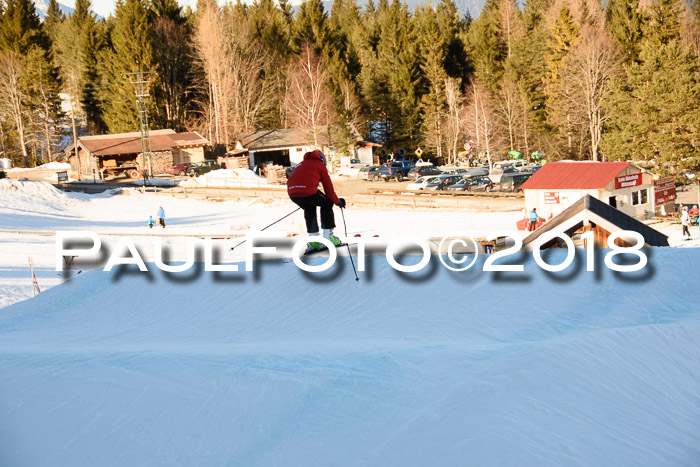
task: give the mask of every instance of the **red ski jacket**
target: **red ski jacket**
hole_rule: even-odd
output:
[[[287,189],[289,197],[306,197],[314,195],[318,192],[318,184],[321,183],[325,192],[326,197],[335,204],[338,205],[340,201],[336,194],[325,164],[321,161],[321,153],[317,149],[316,151],[308,152],[304,155],[304,160],[294,169],[287,182]]]

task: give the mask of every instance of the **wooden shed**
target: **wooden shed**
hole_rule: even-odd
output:
[[[556,232],[564,234],[571,238],[576,246],[584,247],[581,235],[588,231],[593,231],[594,244],[595,248],[608,248],[607,239],[613,233],[620,231],[635,231],[644,237],[646,247],[655,246],[668,246],[668,237],[655,229],[590,195],[585,195],[556,216],[528,235],[523,241],[523,249],[532,249],[534,242],[543,234],[549,232]],[[543,248],[559,247],[564,245],[561,239],[553,239],[543,245]],[[623,240],[616,242],[620,246],[628,246],[630,242]]]
[[[103,179],[106,175],[123,173],[132,177],[139,177],[146,165],[142,156],[141,133],[137,132],[89,136],[78,137],[79,161],[73,153],[69,158],[73,172],[78,173],[78,167],[82,177],[98,176]],[[198,163],[204,160],[204,148],[209,145],[209,141],[196,132],[177,133],[170,129],[150,131],[151,153],[152,153],[151,164],[153,174],[165,173],[167,168],[184,162]]]

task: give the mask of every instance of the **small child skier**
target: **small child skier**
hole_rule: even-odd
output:
[[[152,216],[153,215],[149,216],[149,217],[147,222],[149,227],[150,228],[152,229],[155,223]]]

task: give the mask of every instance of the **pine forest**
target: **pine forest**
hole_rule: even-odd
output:
[[[492,161],[504,159],[509,151],[545,153],[548,160],[629,160],[674,174],[699,167],[700,155],[700,0],[690,4],[683,0],[569,0],[488,0],[478,16],[458,11],[452,0],[419,6],[412,12],[401,0],[369,0],[361,6],[354,0],[335,0],[329,9],[319,0],[310,0],[294,7],[285,0],[219,4],[214,0],[199,0],[195,9],[180,7],[175,0],[117,0],[114,12],[105,21],[94,15],[90,0],[76,0],[75,10],[66,17],[53,0],[43,21],[39,19],[31,0],[1,0],[0,11],[0,150],[19,167],[65,160],[76,136],[139,131],[133,76],[147,76],[149,91],[147,105],[150,128],[197,131],[211,142],[214,151],[230,150],[241,133],[260,129],[303,128],[326,132],[337,154],[349,154],[357,137],[383,145],[380,151],[388,157],[395,148],[422,149],[424,157],[445,165],[461,162],[471,141],[470,156],[485,155]]]

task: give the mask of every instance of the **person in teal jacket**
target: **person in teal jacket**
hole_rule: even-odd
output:
[[[533,208],[530,212],[528,217],[529,217],[530,222],[529,224],[528,231],[535,231],[536,229],[536,225],[539,220],[539,217],[536,211],[536,208]]]

